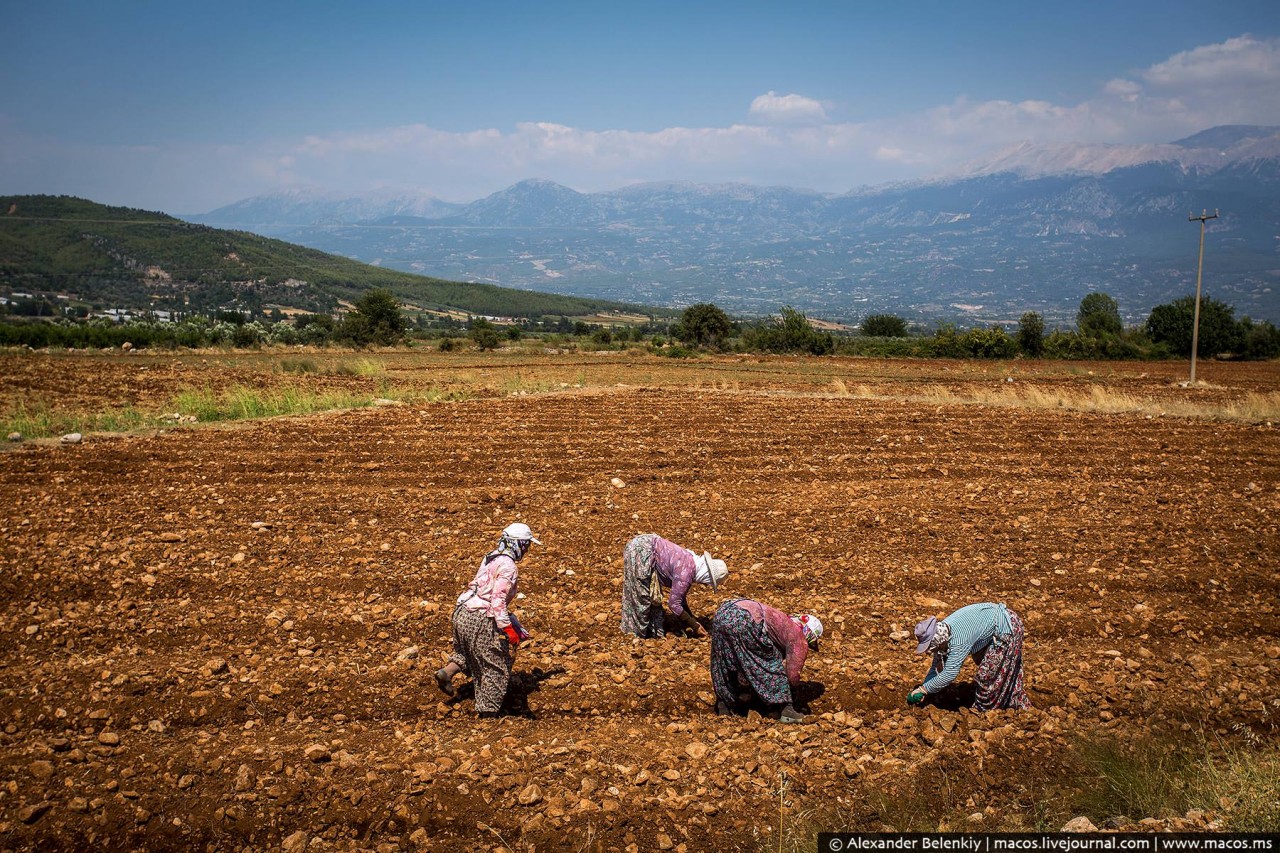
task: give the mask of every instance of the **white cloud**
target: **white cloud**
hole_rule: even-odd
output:
[[[1104,87],[1104,94],[1116,97],[1124,101],[1131,103],[1137,100],[1142,91],[1141,85],[1133,81],[1121,78],[1116,78],[1108,82]]]
[[[825,124],[828,120],[826,111],[819,101],[796,94],[791,94],[780,96],[770,91],[753,99],[749,109],[749,116],[752,120],[764,124],[794,125],[799,124]]]
[[[1195,89],[1227,87],[1275,86],[1280,83],[1280,40],[1260,40],[1246,34],[1218,44],[1201,46],[1175,55],[1143,72],[1142,77],[1153,86],[1170,89]]]
[[[284,186],[306,184],[349,192],[383,186],[422,190],[444,199],[468,202],[528,177],[546,177],[582,191],[606,190],[641,181],[731,181],[798,186],[833,192],[949,170],[1020,142],[1165,142],[1220,124],[1280,124],[1280,41],[1244,36],[1179,53],[1160,63],[1102,83],[1095,97],[1073,104],[1031,99],[1018,102],[964,98],[914,114],[861,122],[832,122],[821,102],[800,95],[768,93],[752,101],[748,122],[721,127],[671,127],[655,131],[585,130],[550,122],[524,122],[509,130],[488,128],[456,133],[418,124],[236,146],[138,147],[72,146],[23,136],[13,121],[0,116],[0,188],[7,192],[66,192],[106,201],[190,213]]]

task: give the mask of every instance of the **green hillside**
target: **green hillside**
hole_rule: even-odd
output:
[[[455,282],[379,268],[274,239],[188,223],[162,213],[107,206],[68,196],[0,196],[0,287],[16,291],[52,291],[67,294],[83,304],[138,309],[214,310],[222,307],[275,305],[315,312],[331,312],[341,300],[354,301],[365,289],[386,288],[403,300],[429,310],[453,309],[475,314],[526,317],[588,315],[612,310],[670,315],[670,310],[638,308],[620,303],[479,284]]]

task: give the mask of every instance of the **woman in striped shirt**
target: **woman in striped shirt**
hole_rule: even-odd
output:
[[[932,616],[916,624],[915,635],[918,641],[917,654],[932,652],[933,660],[924,682],[908,695],[908,704],[921,704],[928,695],[936,694],[955,680],[964,661],[972,655],[978,666],[974,711],[1031,708],[1025,689],[1022,664],[1023,624],[1019,616],[1001,603],[975,603],[959,609],[940,621]]]

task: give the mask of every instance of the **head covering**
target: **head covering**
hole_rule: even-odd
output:
[[[712,585],[713,590],[718,590],[718,585],[727,575],[727,566],[725,561],[713,558],[710,553],[704,551],[702,555],[694,555],[695,565],[695,580],[700,583]]]
[[[819,618],[811,614],[798,614],[792,617],[800,626],[807,642],[811,647],[816,649],[818,642],[823,634],[823,625]]]
[[[914,634],[918,642],[916,653],[923,654],[928,650],[937,630],[938,620],[931,616],[917,623],[914,630]]]
[[[502,532],[497,549],[490,556],[504,554],[519,562],[527,552],[531,544],[543,544],[534,537],[528,525],[519,522],[508,525]]]
[[[527,524],[517,522],[509,525],[502,531],[502,535],[507,538],[518,541],[530,541],[536,544],[543,544],[535,537]]]

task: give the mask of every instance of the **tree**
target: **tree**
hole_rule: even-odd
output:
[[[682,314],[678,326],[678,337],[682,342],[704,346],[712,346],[719,347],[732,330],[732,324],[728,317],[720,308],[710,303],[700,303],[688,307]]]
[[[787,352],[803,352],[816,355],[830,354],[836,345],[830,332],[819,332],[813,328],[805,314],[789,306],[783,308],[777,321],[751,329],[743,338],[749,349],[780,353]]]
[[[1269,321],[1264,321],[1257,323],[1246,317],[1241,320],[1240,326],[1244,337],[1244,354],[1247,359],[1268,359],[1280,356],[1280,330]]]
[[[358,345],[367,345],[371,343],[387,346],[401,342],[407,329],[407,323],[394,296],[388,290],[377,288],[366,291],[357,302],[355,308],[343,322],[342,337],[349,339]]]
[[[1042,316],[1036,312],[1025,312],[1020,318],[1016,337],[1019,348],[1025,354],[1032,357],[1040,357],[1044,351],[1044,324]]]
[[[1234,317],[1234,307],[1206,296],[1201,301],[1197,357],[1211,357],[1224,353],[1240,353],[1246,347],[1246,329]],[[1190,356],[1194,321],[1194,296],[1185,296],[1171,303],[1155,306],[1148,318],[1145,328],[1154,343],[1167,345],[1179,355]]]
[[[908,333],[905,319],[893,315],[883,314],[873,314],[866,317],[862,324],[862,334],[867,336],[884,337],[906,337]]]
[[[498,347],[500,340],[497,330],[493,323],[483,318],[475,318],[471,321],[470,336],[480,350],[492,350]]]
[[[1110,295],[1100,292],[1093,292],[1083,298],[1078,309],[1077,327],[1080,334],[1095,338],[1118,334],[1123,331],[1123,323],[1120,317],[1117,303]]]

